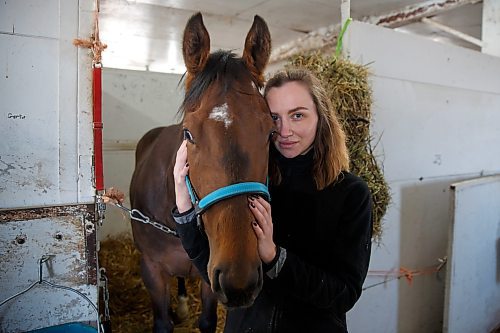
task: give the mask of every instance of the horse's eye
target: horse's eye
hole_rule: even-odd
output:
[[[190,143],[194,143],[194,139],[191,133],[188,129],[183,129],[184,137],[184,139],[188,140]]]
[[[269,135],[269,140],[271,141],[276,133],[277,133],[276,130],[272,130]]]

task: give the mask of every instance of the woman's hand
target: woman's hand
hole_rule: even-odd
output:
[[[176,155],[176,159],[173,171],[175,190],[176,205],[179,213],[183,213],[192,208],[192,204],[185,178],[188,173],[189,169],[189,165],[187,162],[187,140],[184,140],[178,150]]]
[[[271,214],[271,206],[266,200],[258,196],[249,196],[248,199],[250,209],[254,216],[256,221],[252,223],[253,228],[258,240],[258,249],[259,255],[262,261],[267,264],[271,262],[276,257],[276,246],[273,240],[273,226]]]

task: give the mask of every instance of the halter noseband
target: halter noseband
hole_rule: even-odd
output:
[[[270,194],[268,190],[268,186],[258,182],[245,182],[233,184],[220,188],[210,193],[200,200],[196,194],[188,176],[186,174],[186,183],[192,202],[194,206],[195,214],[199,217],[210,207],[220,201],[243,194],[258,194],[263,196],[268,201],[270,201]]]

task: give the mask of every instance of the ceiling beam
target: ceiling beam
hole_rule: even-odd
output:
[[[434,0],[430,1],[426,1],[412,5],[378,16],[370,16],[361,18],[360,21],[372,24],[391,28],[395,28],[415,22],[427,17],[438,15],[462,6],[482,2],[482,0]],[[285,44],[274,50],[271,56],[271,63],[280,62],[295,54],[315,50],[322,50],[331,48],[335,46],[338,34],[340,30],[340,24],[335,24],[315,30],[300,38]]]
[[[474,4],[483,1],[481,0],[434,0],[432,1],[426,1],[405,7],[399,10],[393,11],[380,16],[365,17],[360,21],[391,28],[395,28],[419,21],[423,18],[438,15],[465,5]]]
[[[471,36],[452,28],[428,18],[423,17],[421,20],[422,22],[431,26],[435,28],[443,31],[452,35],[456,37],[478,46],[483,48],[484,44],[481,40]]]

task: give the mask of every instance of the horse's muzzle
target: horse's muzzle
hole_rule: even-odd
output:
[[[262,289],[263,281],[263,274],[262,265],[258,265],[258,267],[255,271],[248,275],[247,279],[235,278],[234,274],[229,270],[225,270],[216,268],[214,270],[212,285],[212,289],[217,295],[221,303],[228,308],[237,307],[246,307],[251,306]]]

